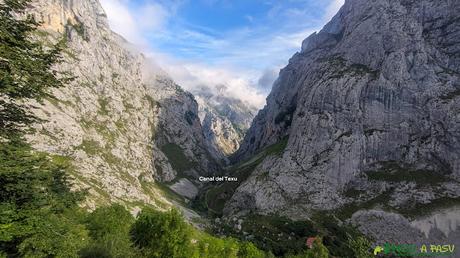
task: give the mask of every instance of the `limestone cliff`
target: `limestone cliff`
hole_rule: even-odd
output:
[[[37,19],[43,22],[41,31],[36,39],[52,43],[63,37],[68,43],[63,55],[65,60],[58,66],[59,70],[71,73],[76,78],[66,87],[54,90],[55,98],[49,98],[41,104],[35,103],[37,114],[47,121],[39,126],[36,134],[29,137],[38,149],[55,154],[57,159],[62,159],[72,164],[72,174],[77,188],[90,190],[86,206],[93,208],[99,203],[122,202],[134,206],[138,203],[147,203],[163,208],[170,204],[158,189],[158,181],[166,183],[184,178],[192,182],[197,175],[215,173],[220,166],[208,149],[199,120],[197,103],[192,95],[184,91],[163,72],[140,54],[129,50],[133,48],[121,37],[110,30],[105,13],[97,0],[73,1],[69,0],[39,1],[32,1],[31,11]]]
[[[238,149],[250,124],[256,113],[256,108],[240,100],[226,96],[224,90],[214,93],[208,88],[204,87],[191,92],[194,94],[199,105],[199,115],[206,140],[210,148],[215,150],[216,153],[220,153],[223,159],[232,154]]]
[[[284,214],[294,218],[307,217],[315,212],[326,210],[348,218],[357,210],[384,209],[379,214],[362,212],[353,216],[353,221],[377,235],[377,239],[391,238],[391,234],[409,228],[411,223],[407,219],[434,214],[442,207],[460,204],[460,43],[460,1],[440,0],[347,0],[339,12],[323,29],[304,40],[301,52],[295,54],[280,74],[267,101],[266,107],[257,115],[240,148],[232,159],[236,161],[247,159],[267,147],[288,138],[287,145],[281,155],[269,155],[238,188],[224,210],[228,214],[240,214],[249,212]],[[387,218],[393,230],[381,230],[383,218]]]

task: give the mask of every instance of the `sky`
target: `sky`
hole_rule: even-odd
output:
[[[101,0],[102,5],[107,14],[111,29],[124,37],[165,71],[179,84],[187,90],[192,91],[198,87],[207,87],[212,91],[224,85],[228,95],[242,100],[258,108],[262,107],[274,81],[277,77],[280,69],[286,65],[290,57],[300,50],[302,40],[312,33],[321,29],[336,13],[343,4],[344,0]]]

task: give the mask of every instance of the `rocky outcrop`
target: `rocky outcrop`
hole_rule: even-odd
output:
[[[452,208],[438,211],[437,214],[418,219],[410,220],[398,214],[390,212],[386,212],[381,210],[365,210],[357,212],[353,215],[349,222],[371,238],[377,240],[376,244],[383,245],[391,241],[391,243],[408,243],[420,246],[424,244],[443,245],[447,243],[457,246],[460,242],[460,225],[459,207]]]
[[[157,114],[158,122],[155,129],[155,134],[152,139],[155,145],[159,148],[154,150],[154,155],[153,159],[157,170],[155,177],[162,182],[169,182],[179,178],[185,177],[196,181],[200,175],[212,175],[220,172],[221,168],[220,155],[208,146],[202,126],[199,117],[198,104],[192,94],[184,91],[169,78],[157,76],[148,80],[150,82],[154,82],[151,88],[151,94],[159,107],[159,113]]]
[[[224,90],[218,92],[214,94],[210,88],[202,88],[191,92],[194,94],[199,106],[199,117],[202,125],[205,138],[210,149],[212,149],[223,159],[232,154],[238,149],[249,126],[256,113],[256,108],[240,100],[230,97],[225,96]]]
[[[38,150],[52,152],[58,160],[72,164],[71,172],[77,188],[90,190],[86,204],[90,209],[101,203],[114,202],[123,202],[128,205],[144,202],[162,208],[170,204],[158,189],[156,181],[166,182],[187,177],[192,178],[197,175],[214,173],[220,165],[208,151],[198,116],[198,106],[192,95],[184,91],[177,85],[160,69],[155,67],[141,54],[130,51],[129,43],[109,29],[106,15],[97,0],[77,1],[64,0],[44,1],[32,1],[31,11],[37,19],[43,22],[41,32],[36,35],[37,39],[50,43],[62,38],[66,38],[67,46],[63,53],[64,60],[57,68],[62,71],[69,72],[76,78],[68,86],[54,90],[55,98],[46,99],[43,103],[35,103],[37,114],[47,122],[37,126],[37,133],[28,137]]]
[[[282,155],[270,155],[255,169],[247,181],[240,185],[224,210],[228,214],[236,214],[248,211],[283,214],[294,218],[307,217],[314,211],[333,211],[344,214],[378,206],[403,214],[420,211],[440,205],[452,205],[458,202],[460,195],[460,40],[460,6],[457,1],[411,0],[383,1],[377,0],[347,0],[339,12],[323,29],[304,40],[301,52],[295,54],[281,72],[268,98],[266,107],[257,115],[240,148],[232,158],[236,161],[247,159],[264,148],[288,137],[288,143]]]

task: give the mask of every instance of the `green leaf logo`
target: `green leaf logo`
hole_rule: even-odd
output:
[[[376,246],[374,250],[374,255],[377,255],[384,250],[381,246]]]

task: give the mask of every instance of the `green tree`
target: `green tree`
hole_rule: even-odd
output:
[[[84,225],[78,223],[78,221],[68,214],[60,214],[46,213],[41,216],[35,216],[28,218],[34,220],[35,226],[32,234],[28,235],[19,245],[19,253],[25,257],[61,257],[63,258],[72,257],[78,258],[78,251],[88,243],[89,239],[87,232]]]
[[[131,231],[132,239],[136,247],[140,248],[141,252],[148,257],[175,257],[179,258],[184,257],[190,257],[192,248],[191,245],[191,230],[178,211],[174,209],[167,212],[162,212],[154,210],[150,208],[146,208],[139,213],[136,221],[133,225]]]
[[[24,100],[34,99],[40,101],[45,97],[50,97],[49,89],[63,86],[70,78],[60,78],[60,74],[51,68],[62,60],[61,51],[64,46],[64,41],[59,42],[53,46],[49,47],[45,47],[42,43],[31,39],[33,34],[36,32],[39,25],[31,15],[26,15],[25,10],[31,0],[5,0],[0,6],[0,118],[0,136],[4,138],[9,138],[16,135],[24,129],[29,129],[28,126],[33,123],[40,120],[30,112],[29,108],[24,102]],[[18,20],[17,16],[24,17]]]
[[[75,239],[84,236],[83,229],[77,225],[78,221],[74,218],[65,219],[68,209],[78,210],[77,203],[80,199],[79,195],[71,192],[69,183],[65,173],[65,168],[53,162],[50,157],[44,154],[34,152],[22,139],[16,139],[0,145],[0,192],[0,250],[10,254],[21,254],[30,253],[34,250],[40,253],[56,253],[58,249],[65,249],[69,238],[68,232],[76,232]],[[34,245],[33,241],[42,239],[41,244]],[[78,227],[74,231],[68,229],[74,226]],[[85,242],[80,240],[74,243],[76,244]],[[60,233],[60,226],[65,234]],[[51,231],[50,227],[57,227]],[[64,246],[57,247],[58,243]],[[46,240],[49,245],[45,244]]]
[[[306,258],[328,258],[329,256],[329,252],[327,248],[323,245],[322,240],[320,237],[317,237],[314,242],[312,248],[306,252]]]
[[[262,258],[266,257],[265,253],[260,250],[253,244],[249,242],[245,242],[241,244],[240,249],[238,255],[239,257],[256,258]]]
[[[129,233],[134,220],[133,216],[122,206],[118,204],[114,204],[110,206],[98,208],[87,216],[86,223],[92,242],[91,244],[80,252],[81,257],[118,257],[122,258],[129,257],[136,257],[136,251],[131,241]]]
[[[194,257],[206,258],[219,257],[227,257],[225,256],[224,256],[226,247],[225,246],[225,240],[209,236],[201,239],[198,242],[198,248],[195,249],[195,255]]]
[[[50,96],[49,89],[62,86],[67,80],[61,79],[59,74],[51,68],[60,61],[61,43],[47,47],[32,39],[39,24],[29,15],[25,15],[25,9],[31,1],[25,0],[4,0],[0,5],[0,166],[0,252],[9,256],[42,257],[76,257],[76,251],[84,245],[87,238],[85,229],[79,224],[77,219],[66,212],[70,209],[78,210],[77,204],[80,196],[70,191],[70,184],[65,173],[66,167],[52,161],[52,158],[48,155],[34,151],[24,139],[24,134],[31,131],[30,126],[40,120],[34,115],[26,103],[31,100],[41,101],[45,97]]]
[[[222,257],[231,258],[238,258],[239,244],[235,239],[231,238],[227,238],[225,239],[224,240],[224,245]]]

